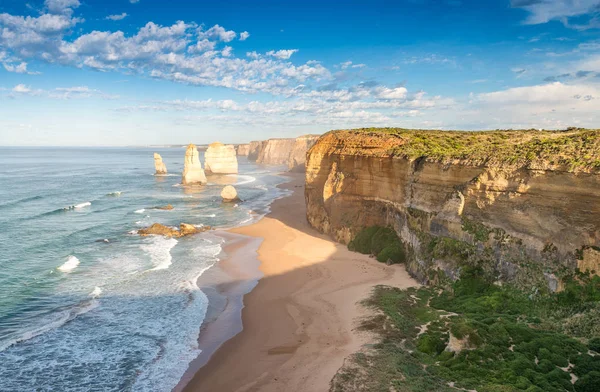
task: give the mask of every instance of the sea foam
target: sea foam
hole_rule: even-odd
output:
[[[140,246],[141,249],[145,251],[149,255],[154,267],[150,270],[158,270],[167,269],[172,263],[172,257],[170,253],[171,249],[178,243],[177,239],[154,236],[148,239],[149,242]]]
[[[80,264],[80,260],[76,257],[71,255],[69,255],[66,262],[60,266],[58,268],[59,271],[68,273],[75,269]]]

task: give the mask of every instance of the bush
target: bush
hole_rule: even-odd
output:
[[[596,353],[600,353],[600,337],[595,337],[590,340],[588,344],[589,349],[596,352]]]
[[[596,392],[600,390],[600,372],[592,371],[579,379],[574,385],[577,392]]]
[[[376,256],[378,261],[383,262],[402,263],[406,261],[406,255],[403,243],[398,237],[395,231],[391,228],[373,226],[361,230],[356,236],[348,245],[349,250],[358,252],[364,254],[370,254]]]

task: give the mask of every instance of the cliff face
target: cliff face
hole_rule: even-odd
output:
[[[402,132],[357,130],[331,132],[321,137],[308,153],[306,179],[307,218],[312,226],[347,244],[361,228],[374,225],[392,226],[406,245],[409,256],[407,266],[410,272],[424,282],[456,276],[462,266],[479,264],[498,279],[512,281],[523,286],[559,288],[561,276],[577,268],[600,271],[600,131],[575,130],[568,132],[483,132],[458,134],[423,131]]]
[[[238,172],[238,165],[235,148],[233,145],[225,145],[216,141],[215,143],[210,144],[205,153],[205,170],[207,173],[222,174],[232,174]]]
[[[266,143],[266,141],[252,141],[249,143],[248,160],[251,161],[257,161],[261,151]]]
[[[304,172],[305,170],[306,156],[307,152],[316,142],[321,135],[304,135],[296,138],[288,160],[288,167],[289,171],[296,172]]]
[[[163,161],[161,155],[157,153],[154,153],[155,173],[157,175],[163,175],[167,174],[167,170],[166,166]]]
[[[238,156],[248,156],[249,152],[249,144],[241,144],[236,147],[236,152]]]
[[[208,183],[203,169],[199,160],[199,154],[197,149],[194,144],[190,144],[187,148],[185,155],[184,165],[184,169],[182,175],[182,184],[187,185],[204,184]]]
[[[260,150],[259,155],[256,161],[258,163],[270,165],[282,165],[287,164],[291,153],[295,143],[295,139],[270,139],[264,142],[264,144]]]

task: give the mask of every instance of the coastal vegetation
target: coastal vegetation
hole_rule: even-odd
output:
[[[364,304],[376,310],[375,315],[363,321],[361,329],[375,332],[381,337],[378,343],[354,356],[338,373],[332,382],[331,391],[416,391],[420,390],[449,391],[458,389],[484,392],[501,391],[566,391],[583,392],[600,390],[600,331],[594,327],[598,320],[587,320],[592,324],[577,330],[570,329],[572,318],[593,308],[597,312],[600,293],[600,277],[580,273],[566,284],[562,292],[544,296],[526,293],[509,286],[496,286],[478,267],[462,270],[461,278],[448,287],[424,287],[405,290],[381,286],[376,288],[372,296]]]
[[[430,160],[447,162],[455,160],[464,160],[489,165],[527,167],[539,165],[563,166],[571,170],[589,170],[600,169],[600,130],[593,130],[578,128],[570,128],[561,131],[529,130],[463,131],[419,130],[399,128],[364,128],[353,130],[335,132],[346,132],[374,136],[388,135],[398,139],[396,143],[391,143],[389,150],[391,155],[413,160],[424,157]]]
[[[364,254],[373,255],[380,262],[384,262],[390,264],[394,264],[401,263],[406,261],[406,256],[404,246],[394,230],[388,227],[373,226],[365,228],[359,232],[356,236],[348,245],[348,249]]]

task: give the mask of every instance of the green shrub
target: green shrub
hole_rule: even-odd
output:
[[[600,337],[595,337],[590,340],[588,344],[589,349],[596,352],[596,353],[600,353]]]
[[[600,390],[600,372],[596,371],[592,371],[579,379],[574,385],[576,392],[596,392]]]
[[[381,262],[402,263],[406,261],[406,255],[404,246],[402,242],[398,237],[395,231],[391,228],[373,226],[362,229],[348,245],[349,250],[365,254],[370,254],[376,256],[377,260]]]

